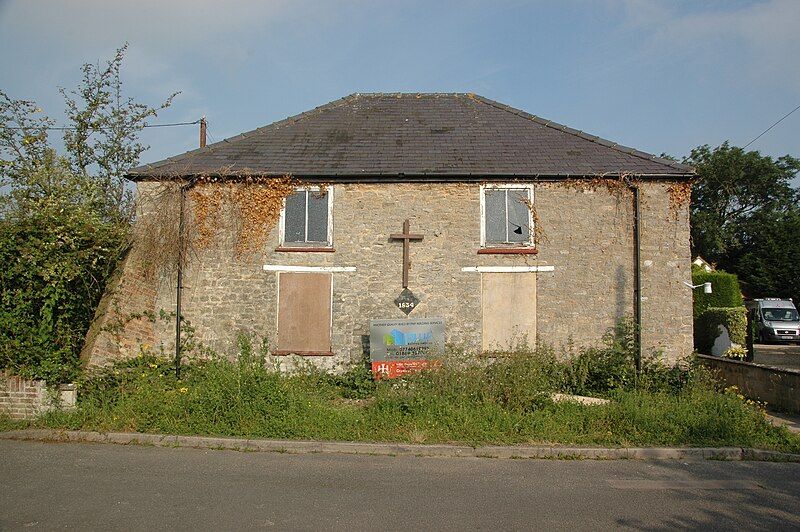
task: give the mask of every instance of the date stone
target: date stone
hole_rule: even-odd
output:
[[[419,300],[408,288],[404,288],[400,294],[394,301],[398,308],[407,315],[419,304]]]

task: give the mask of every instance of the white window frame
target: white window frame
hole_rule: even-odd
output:
[[[333,248],[333,192],[334,188],[331,186],[303,186],[295,188],[294,192],[318,192],[325,191],[328,199],[327,213],[328,217],[327,222],[327,243],[308,242],[307,238],[308,232],[308,196],[306,196],[305,223],[305,242],[285,242],[285,226],[286,198],[283,199],[279,223],[279,247],[295,248],[316,247]]]
[[[480,186],[480,245],[484,248],[488,247],[492,248],[497,247],[535,247],[534,234],[534,224],[533,213],[528,208],[528,218],[529,238],[528,242],[510,243],[512,242],[500,243],[495,242],[487,244],[486,239],[486,218],[485,195],[485,190],[502,189],[520,189],[528,191],[529,201],[534,205],[534,187],[532,184],[520,183],[499,183],[495,184],[485,184]],[[506,218],[508,215],[508,208],[506,204]]]

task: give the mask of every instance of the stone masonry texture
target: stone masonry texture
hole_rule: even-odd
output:
[[[800,371],[796,370],[771,367],[753,363],[712,356],[698,355],[702,362],[716,373],[718,377],[730,386],[737,386],[744,394],[753,399],[766,403],[769,408],[787,412],[800,413]]]
[[[276,251],[279,239],[278,226],[273,227],[262,252],[237,256],[234,240],[225,229],[236,222],[225,215],[216,220],[221,237],[191,256],[184,277],[183,315],[194,326],[196,338],[221,353],[233,353],[240,332],[266,338],[271,346],[276,344],[277,272],[264,271],[263,265],[356,267],[356,272],[333,272],[332,357],[308,357],[312,362],[328,369],[345,366],[363,357],[370,319],[401,319],[406,316],[392,303],[402,289],[402,244],[389,240],[389,234],[400,232],[404,219],[411,219],[411,232],[424,234],[424,242],[412,242],[409,287],[421,301],[409,318],[444,317],[448,342],[476,353],[481,345],[481,273],[461,271],[464,266],[553,266],[553,272],[537,272],[537,336],[554,347],[594,345],[623,316],[633,314],[633,256],[632,201],[629,192],[555,182],[534,182],[534,207],[539,218],[541,235],[537,255],[480,255],[480,185],[476,183],[358,183],[333,185],[333,253]],[[641,182],[642,341],[645,352],[659,351],[668,362],[692,351],[692,293],[682,282],[690,279],[688,204],[673,210],[669,203],[668,182]],[[148,281],[142,274],[132,252],[113,282],[89,334],[83,356],[91,365],[136,354],[141,343],[170,353],[174,348],[174,322],[142,318],[142,314],[175,310],[175,281],[167,278]],[[150,182],[139,182],[140,194],[162,185]],[[186,209],[192,212],[191,194]]]

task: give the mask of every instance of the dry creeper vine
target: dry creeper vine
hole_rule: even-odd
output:
[[[541,223],[541,219],[535,206],[530,200],[526,199],[524,202],[531,215],[533,226],[533,240],[534,246],[538,246],[541,242],[548,241],[545,233],[543,224]]]
[[[635,185],[637,182],[631,179],[632,174],[628,173],[622,173],[617,177],[608,177],[604,175],[599,175],[590,179],[565,179],[562,184],[569,189],[584,191],[595,191],[604,188],[609,192],[619,197],[630,192],[629,182]]]
[[[134,249],[143,274],[149,278],[157,272],[171,278],[177,269],[179,242],[183,241],[183,257],[188,260],[198,251],[211,247],[220,234],[234,235],[236,256],[263,249],[270,232],[279,220],[284,199],[296,189],[296,183],[289,175],[279,177],[241,176],[233,180],[211,177],[198,178],[190,185],[178,180],[140,186],[139,206],[140,216],[137,222]],[[178,234],[180,211],[180,186],[188,187],[182,240]]]
[[[691,200],[692,182],[690,181],[672,183],[667,189],[669,198],[669,210],[677,220],[678,215],[682,208],[689,204]]]
[[[205,179],[198,182],[191,192],[192,208],[197,230],[197,248],[201,249],[209,247],[221,228],[220,218],[228,213],[236,226],[232,228],[225,228],[226,232],[232,229],[236,236],[236,251],[238,255],[249,252],[256,252],[264,246],[270,231],[279,219],[284,199],[295,191],[296,183],[289,175],[280,177],[264,178],[253,176],[235,181],[224,181],[216,179]],[[223,207],[229,207],[229,212],[223,212]]]

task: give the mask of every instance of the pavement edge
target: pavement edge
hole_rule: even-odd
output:
[[[165,447],[185,447],[189,448],[301,454],[320,453],[395,456],[460,457],[506,459],[541,459],[614,460],[621,459],[644,460],[703,460],[800,462],[800,455],[767,450],[735,447],[633,448],[610,448],[567,446],[497,446],[489,445],[474,447],[460,445],[346,442],[328,441],[278,440],[152,434],[128,432],[111,432],[107,433],[50,429],[24,429],[0,432],[0,439],[28,441],[90,443],[103,443]]]

